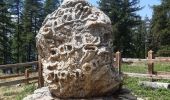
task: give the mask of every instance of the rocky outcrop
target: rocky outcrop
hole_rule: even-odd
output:
[[[87,1],[83,0],[64,0],[61,6],[55,11],[47,16],[43,23],[41,28],[37,36],[36,35],[37,41],[37,46],[38,52],[41,57],[41,61],[43,66],[43,75],[46,85],[49,86],[50,92],[55,96],[61,98],[68,98],[72,97],[76,98],[83,97],[89,97],[102,96],[106,94],[111,91],[115,91],[118,89],[121,82],[121,78],[119,74],[115,70],[112,66],[113,65],[112,50],[112,34],[111,21],[103,12],[96,8],[90,5]]]

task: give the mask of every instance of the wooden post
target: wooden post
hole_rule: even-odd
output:
[[[29,69],[26,69],[25,72],[25,76],[26,82],[24,83],[29,84],[29,79],[28,81],[29,75]]]
[[[119,75],[121,72],[121,54],[118,50],[116,53],[116,66],[118,69]]]
[[[44,82],[42,74],[43,68],[42,67],[41,58],[42,57],[38,56],[38,76],[39,74],[38,83],[38,87],[40,88],[44,86]]]
[[[153,57],[154,59],[153,55],[153,51],[151,49],[148,53],[148,74],[154,74],[154,64]]]

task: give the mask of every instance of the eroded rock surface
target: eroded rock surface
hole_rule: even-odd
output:
[[[55,96],[60,98],[81,97],[89,97],[100,96],[104,95],[109,92],[117,90],[121,81],[119,76],[112,66],[113,65],[112,52],[112,34],[111,21],[103,12],[96,8],[90,5],[87,1],[83,0],[64,0],[61,6],[55,11],[47,16],[37,36],[37,46],[38,52],[41,57],[41,61],[43,66],[43,76],[47,85],[50,89],[51,93]]]

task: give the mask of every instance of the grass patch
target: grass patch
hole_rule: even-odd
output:
[[[147,73],[147,66],[143,64],[141,65],[140,63],[139,65],[135,64],[136,65],[130,64],[122,64],[122,71],[125,72],[138,73],[144,73],[142,74]]]
[[[7,96],[17,95],[19,93],[14,91],[9,91],[7,92],[6,92],[2,95]]]
[[[154,67],[155,65],[154,70],[157,71],[161,71],[170,72],[170,63],[166,62],[162,63],[154,63]]]
[[[129,77],[125,79],[124,82],[124,87],[128,88],[129,89],[136,95],[142,98],[149,100],[169,100],[170,96],[170,90],[164,89],[158,89],[144,88],[139,86],[138,83],[140,81],[148,80],[147,79],[131,78],[130,79]],[[170,82],[170,80],[159,80],[162,82]]]
[[[122,66],[122,71],[124,72],[139,73],[146,74],[148,72],[148,68],[147,63],[140,63],[126,64],[123,63]],[[161,63],[160,62],[156,62],[155,64],[154,62],[154,71],[157,71],[170,72],[170,63],[165,62]]]
[[[29,84],[31,85],[16,86],[10,86],[6,87],[8,86],[0,87],[0,100],[21,100],[28,95],[34,93],[32,92],[36,89],[36,85],[34,84]]]
[[[16,100],[21,100],[28,95],[32,93],[33,93],[33,92],[36,88],[35,84],[30,84],[32,85],[28,85],[24,86],[23,91],[20,92],[19,95],[16,96]]]

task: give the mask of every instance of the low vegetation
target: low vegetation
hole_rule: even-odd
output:
[[[21,100],[29,94],[34,93],[32,92],[36,89],[36,85],[34,84],[29,84],[31,85],[16,86],[2,87],[0,87],[0,100]]]
[[[126,77],[124,80],[124,87],[129,89],[136,95],[141,98],[143,98],[147,100],[169,100],[170,96],[170,90],[162,89],[158,89],[144,88],[139,86],[138,83],[140,81],[149,81],[149,80],[141,78],[136,78]],[[33,93],[37,86],[34,84],[31,84],[27,85],[16,86],[4,87],[0,87],[0,100],[21,100],[28,95]],[[122,64],[122,70],[125,72],[142,73],[147,73],[147,64],[145,63],[135,63],[131,64]],[[170,63],[155,63],[154,68],[157,71],[161,71],[170,72]],[[170,84],[170,80],[155,80],[158,81],[165,82],[169,82]]]
[[[148,88],[140,87],[138,84],[139,81],[144,81],[145,79],[145,81],[148,79],[135,78],[131,78],[129,77],[125,79],[124,82],[124,87],[128,88],[129,89],[136,95],[141,98],[145,99],[146,100],[169,100],[170,96],[170,90],[164,89],[156,89]],[[157,81],[166,82],[170,82],[170,80],[155,80]]]
[[[128,77],[124,79],[124,87],[128,88],[129,89],[136,95],[141,98],[144,98],[146,100],[169,100],[170,96],[170,90],[164,89],[156,89],[140,87],[138,84],[139,81],[150,81],[150,80],[142,78],[134,78]],[[123,72],[138,73],[146,74],[148,69],[146,61],[141,63],[124,64],[122,64],[122,70]],[[154,64],[154,71],[170,72],[170,63],[166,62],[163,63],[157,62],[155,63]],[[165,82],[170,83],[170,80],[154,80],[158,82],[160,81],[161,82]]]
[[[144,63],[138,63],[126,64],[122,64],[122,71],[124,72],[139,73],[146,74],[148,70],[148,67],[146,62],[142,62]],[[161,62],[158,62],[154,63],[154,71],[157,71],[170,72],[170,61],[169,63],[167,62],[159,63]]]
[[[138,97],[143,98],[147,100],[169,100],[170,96],[170,90],[162,89],[158,89],[144,88],[139,86],[138,83],[140,81],[144,81],[145,79],[145,81],[148,79],[134,78],[126,77],[124,80],[124,85],[122,85],[126,88],[130,89],[132,92],[133,93],[138,96]],[[0,100],[21,100],[28,95],[32,93],[36,89],[36,85],[34,84],[29,84],[31,85],[19,86],[2,87],[0,87]],[[166,82],[170,82],[170,80],[158,80],[156,81]]]

